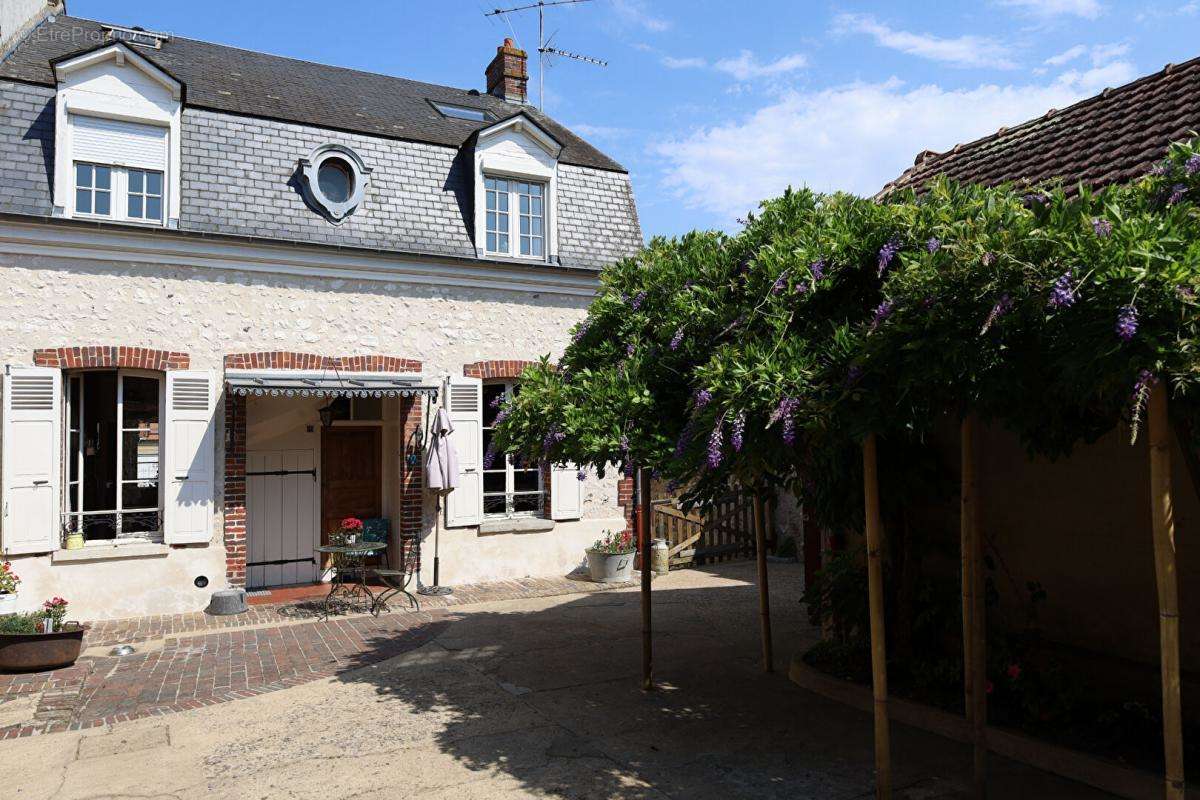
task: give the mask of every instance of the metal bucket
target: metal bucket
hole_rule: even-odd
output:
[[[612,554],[587,550],[587,557],[590,576],[593,581],[601,583],[619,583],[631,581],[635,555],[634,553]]]

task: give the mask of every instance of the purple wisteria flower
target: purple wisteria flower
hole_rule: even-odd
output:
[[[995,263],[996,259],[996,255],[990,251],[984,253],[981,259],[982,266],[986,267],[990,267]]]
[[[591,322],[590,318],[581,322],[572,336],[573,343],[577,343],[583,339],[588,332]]]
[[[495,450],[490,443],[485,452],[482,463],[483,469],[491,469],[491,468],[496,456]]]
[[[684,326],[680,326],[675,332],[669,344],[669,348],[673,351],[677,350],[683,340],[684,334]]]
[[[581,469],[577,471],[577,480],[581,482],[585,481],[587,477],[585,470]]]
[[[782,420],[781,437],[788,446],[793,446],[795,442],[795,421],[794,416],[799,406],[799,399],[792,397],[783,397],[767,422],[767,428],[776,422]]]
[[[788,271],[786,270],[780,274],[773,284],[771,290],[773,294],[779,294],[786,290],[788,278]]]
[[[1185,173],[1190,176],[1200,172],[1200,154],[1194,154],[1187,159],[1185,163]]]
[[[1004,293],[992,308],[981,330],[981,334],[985,333],[995,322],[1010,311],[1013,306],[1013,301],[1008,293]]]
[[[1131,341],[1134,337],[1138,329],[1138,312],[1135,306],[1131,304],[1121,308],[1118,313],[1117,321],[1115,327],[1115,331],[1117,335],[1122,341],[1127,342]]]
[[[1100,238],[1107,238],[1112,234],[1113,228],[1112,222],[1106,219],[1100,218],[1095,218],[1092,222],[1093,229],[1096,236]]]
[[[812,275],[815,280],[821,280],[824,276],[826,265],[824,258],[818,258],[809,264],[809,269]]]
[[[801,280],[795,285],[794,293],[800,295],[807,293],[809,287],[806,281]]]
[[[1142,412],[1149,397],[1150,391],[1157,382],[1157,377],[1147,369],[1142,369],[1139,373],[1134,385],[1130,400],[1131,404],[1131,441],[1136,440]]]
[[[635,345],[631,343],[626,346],[626,357],[632,357],[635,351]]]
[[[1157,176],[1163,176],[1167,174],[1168,170],[1168,163],[1165,161],[1154,164],[1150,171],[1150,175]]]
[[[878,253],[878,275],[882,276],[900,248],[899,240],[897,236],[893,235],[880,249]]]
[[[846,385],[849,386],[856,384],[862,379],[864,372],[861,366],[853,363],[847,370],[846,379]]]
[[[1193,287],[1184,285],[1178,285],[1176,288],[1176,292],[1180,299],[1186,302],[1193,302],[1196,298],[1196,292]]]
[[[883,300],[876,308],[873,312],[872,319],[870,326],[871,331],[875,330],[895,312],[895,305],[893,301],[889,300]]]
[[[1044,205],[1048,202],[1049,198],[1045,193],[1032,193],[1027,195],[1023,198],[1026,205],[1030,206],[1035,205]]]
[[[619,445],[622,452],[628,455],[630,448],[630,443],[629,439],[627,435],[623,434],[621,437]]]
[[[676,443],[674,452],[675,458],[680,458],[687,449],[691,442],[694,428],[694,419],[689,419],[682,430]]]
[[[710,469],[714,469],[719,466],[722,460],[723,456],[722,450],[723,446],[723,418],[718,420],[709,437],[707,449],[706,463]]]
[[[700,389],[695,393],[694,403],[697,408],[702,408],[708,404],[712,399],[712,395],[710,391],[706,389]]]
[[[504,396],[503,394],[497,394],[489,404],[492,409],[499,408],[503,400]]]
[[[1072,283],[1072,272],[1068,271],[1060,276],[1055,282],[1048,299],[1047,307],[1057,309],[1066,308],[1072,306],[1076,299],[1076,290]]]
[[[646,292],[640,291],[631,299],[630,304],[632,310],[636,311],[640,309],[646,298]]]
[[[1188,190],[1187,186],[1183,184],[1177,184],[1172,187],[1171,192],[1167,200],[1167,205],[1173,205],[1179,203],[1184,197]]]
[[[731,433],[730,440],[735,452],[740,452],[743,446],[746,421],[746,414],[744,409],[735,416],[731,426]]]
[[[668,481],[666,489],[669,494],[673,494],[679,489],[680,485],[679,480],[673,479]]]
[[[936,237],[931,237],[926,243],[926,248],[929,253],[934,253],[941,247],[941,241]]]

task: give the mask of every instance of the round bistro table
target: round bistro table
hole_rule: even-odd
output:
[[[330,589],[322,604],[324,618],[328,618],[333,608],[340,601],[352,607],[356,600],[366,603],[370,611],[375,611],[377,599],[368,584],[368,569],[365,562],[369,556],[386,550],[389,545],[385,542],[357,542],[352,544],[338,545],[325,545],[314,548],[316,552],[331,556],[328,570],[331,574]]]

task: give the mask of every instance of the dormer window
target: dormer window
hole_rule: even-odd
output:
[[[62,216],[146,225],[177,226],[180,206],[180,139],[182,84],[120,41],[54,63],[59,86],[56,109],[55,213]]]
[[[352,214],[364,199],[372,170],[352,148],[336,144],[326,144],[316,148],[307,156],[299,160],[305,195],[311,207],[323,215],[334,224],[340,223]]]
[[[477,132],[475,143],[475,241],[478,255],[483,258],[496,257],[548,262],[556,259],[556,199],[558,176],[557,158],[562,146],[526,113],[522,112]]]

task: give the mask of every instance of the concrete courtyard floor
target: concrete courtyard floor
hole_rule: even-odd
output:
[[[640,616],[637,590],[504,601],[459,607],[435,621],[430,642],[394,658],[256,697],[81,731],[46,734],[0,742],[0,768],[7,798],[69,800],[76,798],[464,798],[866,798],[872,796],[871,718],[796,687],[785,676],[787,658],[815,640],[800,604],[800,567],[772,564],[771,579],[778,673],[761,673],[753,563],[739,563],[673,573],[654,582],[655,671],[661,688],[651,694],[640,691]],[[893,733],[896,796],[916,800],[965,796],[970,760],[968,747],[896,724]],[[1007,798],[1099,798],[1107,795],[993,756],[991,796]]]

